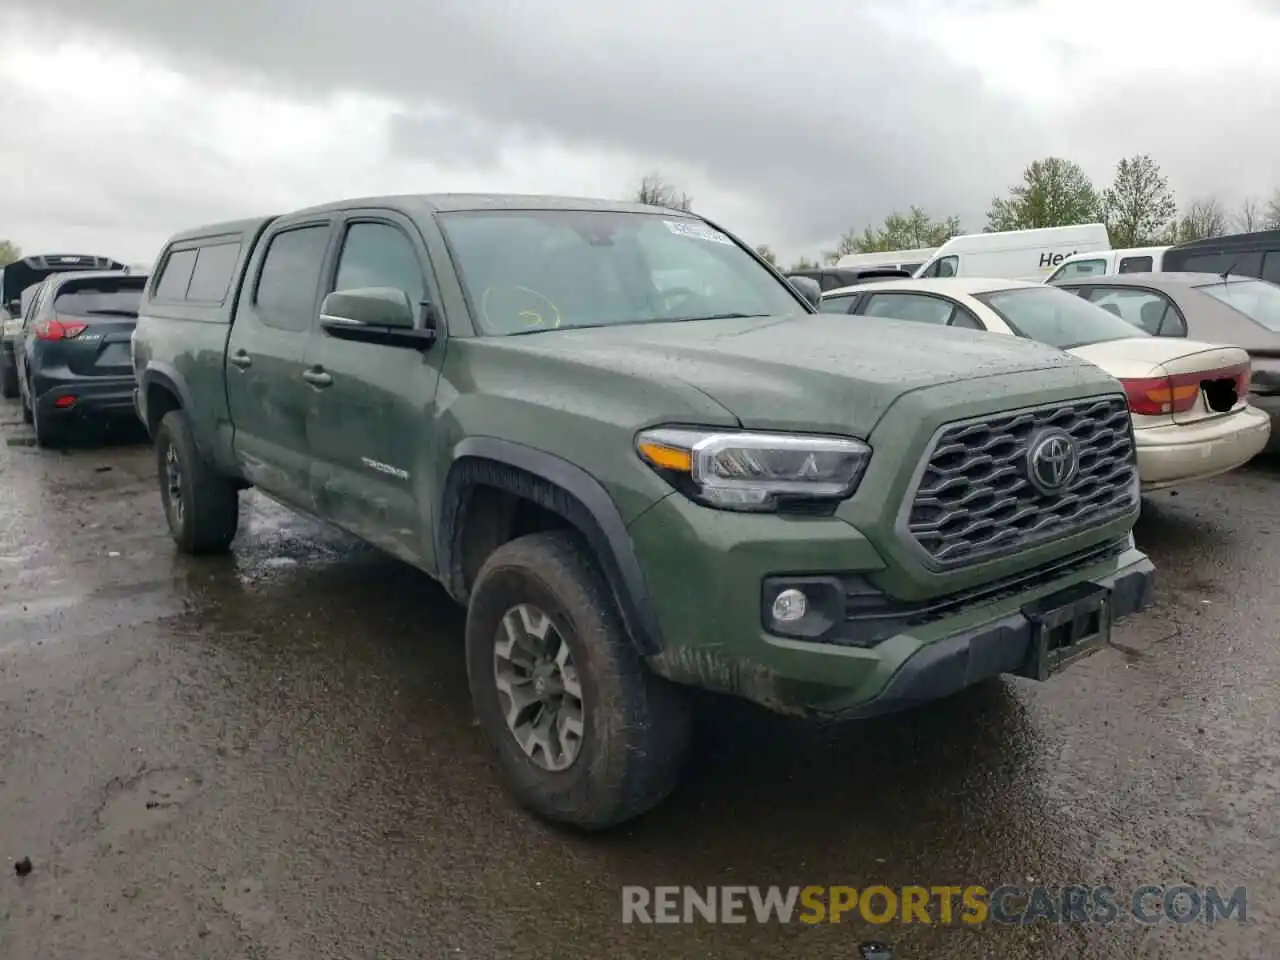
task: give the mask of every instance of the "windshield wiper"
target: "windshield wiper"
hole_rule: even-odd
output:
[[[722,313],[689,317],[669,318],[664,322],[690,322],[707,320],[730,319],[757,318],[770,316],[770,314],[735,312],[726,312]]]

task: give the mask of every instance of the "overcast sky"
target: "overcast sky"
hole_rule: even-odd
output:
[[[786,258],[819,252],[846,228],[872,223],[912,203],[980,230],[988,203],[1032,160],[1052,153],[1074,159],[1102,184],[1120,156],[1148,151],[1162,164],[1182,202],[1214,193],[1231,206],[1248,194],[1269,195],[1279,186],[1280,3],[1263,0],[1121,0],[859,0],[855,1],[651,0],[642,5],[563,0],[7,0],[0,24],[0,235],[34,251],[94,252],[149,263],[168,233],[203,223],[351,196],[396,192],[503,191],[627,197],[645,171],[658,170],[694,197],[695,207],[754,243],[770,243]]]

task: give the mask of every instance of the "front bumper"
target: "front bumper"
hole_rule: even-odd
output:
[[[664,649],[647,660],[654,671],[674,681],[743,697],[779,712],[817,718],[859,718],[897,711],[956,692],[985,678],[1018,671],[1027,660],[1034,627],[1023,611],[1027,605],[1078,583],[1092,583],[1109,591],[1113,620],[1146,607],[1153,589],[1154,567],[1128,535],[1100,540],[1071,558],[1059,557],[1038,575],[1011,561],[998,582],[934,598],[927,615],[897,624],[889,635],[877,634],[874,643],[854,644],[850,630],[838,630],[823,641],[784,638],[764,629],[762,590],[766,579],[779,576],[858,575],[869,583],[884,582],[885,562],[855,527],[835,517],[736,516],[700,508],[676,493],[655,505],[630,527],[663,636]]]
[[[134,380],[130,377],[47,378],[37,375],[33,384],[40,417],[47,422],[63,419],[110,418],[135,415],[133,402]],[[59,406],[60,399],[63,404],[70,402],[70,406]]]
[[[1242,466],[1264,449],[1273,434],[1272,417],[1265,411],[1248,406],[1234,413],[1198,422],[1146,428],[1134,430],[1142,490],[1147,491],[1217,476]]]

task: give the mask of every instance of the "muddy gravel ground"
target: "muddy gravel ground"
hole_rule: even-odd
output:
[[[176,556],[162,523],[151,451],[142,435],[86,436],[65,452],[38,451],[12,403],[0,404],[0,951],[5,960],[300,958],[857,957],[860,941],[887,941],[895,958],[1272,957],[1280,930],[1280,647],[1280,465],[1267,461],[1215,482],[1149,498],[1137,534],[1161,570],[1157,609],[1120,627],[1110,648],[1047,684],[1005,679],[910,714],[839,728],[811,728],[730,703],[706,703],[697,755],[682,790],[655,813],[610,835],[585,838],[540,825],[508,803],[471,717],[461,645],[462,613],[422,574],[249,494],[232,555],[196,560]],[[1125,896],[1145,884],[1247,887],[1247,916],[1215,923],[970,925],[756,924],[623,925],[622,885],[872,885],[1108,884]]]

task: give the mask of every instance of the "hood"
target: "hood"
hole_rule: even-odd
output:
[[[886,319],[873,324],[859,324],[842,315],[815,314],[783,317],[647,323],[547,332],[503,339],[506,346],[649,379],[683,382],[715,400],[749,428],[837,432],[866,438],[892,402],[909,392],[959,381],[972,381],[1024,372],[1057,369],[1066,377],[1095,385],[1100,381],[1097,369],[1059,350],[1021,338]]]

